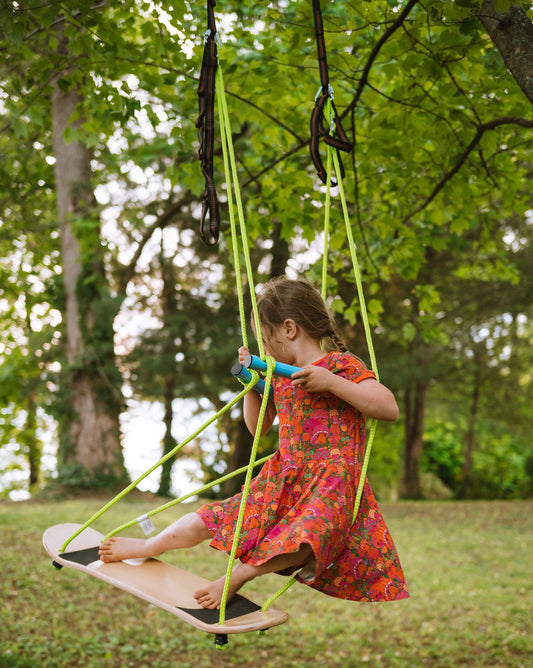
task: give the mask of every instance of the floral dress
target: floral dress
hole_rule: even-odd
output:
[[[381,514],[370,486],[366,479],[356,522],[352,525],[353,508],[364,454],[365,418],[359,411],[332,394],[311,393],[293,385],[289,379],[274,377],[272,382],[279,425],[279,448],[251,483],[237,553],[242,562],[260,565],[280,554],[297,552],[302,544],[310,545],[314,554],[313,568],[298,580],[333,597],[363,601],[390,601],[409,597],[394,543]],[[230,553],[242,496],[238,494],[226,500],[207,504],[197,510],[212,535],[211,546]],[[332,352],[314,363],[356,383],[376,376],[350,353]]]

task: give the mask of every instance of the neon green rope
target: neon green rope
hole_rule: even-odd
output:
[[[327,275],[329,251],[329,243],[330,231],[329,233],[331,187],[331,176],[332,164],[331,151],[327,150],[327,165],[326,169],[327,177],[326,200],[325,205],[324,232],[324,239],[321,286],[321,292],[323,300],[326,300],[327,292]],[[331,102],[329,97],[326,103],[326,111],[328,108],[328,104],[331,109]]]
[[[374,371],[377,380],[379,381],[379,376],[366,305],[365,295],[363,290],[361,274],[357,256],[355,243],[353,237],[341,175],[339,160],[336,152],[328,146],[328,151],[332,151],[336,177],[339,187],[339,193],[341,201],[347,236],[354,272],[367,345],[371,362],[371,366]],[[377,424],[376,420],[372,418],[366,445],[356,496],[352,518],[352,524],[355,523],[362,496]]]
[[[237,209],[244,257],[260,356],[265,358],[246,228],[240,192],[229,117],[220,66],[217,71],[218,106],[224,166],[226,177],[233,254],[243,345],[247,347],[246,321],[232,191],[232,181]],[[266,410],[274,365],[274,359],[266,357],[267,369],[264,392],[249,464],[197,490],[147,513],[148,518],[194,495],[243,472],[247,472],[228,565],[220,609],[219,624],[224,624],[226,605],[232,571],[239,540],[254,466],[265,462],[269,457],[256,461],[256,456]],[[336,153],[328,145],[327,160],[327,182],[324,234],[324,253],[322,269],[322,297],[326,298],[327,260],[329,253],[329,221],[330,213],[331,169],[333,161],[340,194],[363,319],[373,369],[378,377],[359,269],[340,172],[340,167]],[[243,398],[246,393],[251,390],[258,380],[257,372],[252,372],[252,379],[237,396],[192,434],[97,512],[66,541],[60,551],[64,551],[70,542],[133,489],[143,480]],[[356,498],[353,518],[355,522],[361,496],[376,425],[373,421],[366,450]],[[297,581],[294,576],[277,592],[266,601],[262,608],[263,613],[282,594]],[[136,520],[119,527],[108,534],[106,539],[135,524]],[[331,115],[331,104],[328,99],[329,109]]]
[[[235,195],[242,247],[244,257],[256,332],[256,338],[261,359],[265,358],[265,354],[258,312],[254,281],[247,236],[247,232],[239,185],[237,169],[231,131],[231,127],[224,88],[222,72],[220,66],[217,70],[217,95],[219,102],[220,123],[223,140],[223,155],[228,194],[228,205],[230,209],[230,223],[232,227],[232,238],[234,249],[234,256],[237,284],[240,285],[239,267],[235,225],[232,200],[229,195],[232,182]],[[243,344],[246,339],[246,330],[244,308],[243,302],[239,302],[243,335]]]
[[[240,192],[229,118],[221,68],[218,66],[216,77],[218,106],[223,157],[226,180],[234,263],[243,345],[248,347],[244,302],[233,199],[234,191],[240,228],[243,254],[246,268],[260,358],[265,359],[265,354],[258,311],[246,229]],[[233,565],[240,537],[246,504],[254,467],[258,464],[264,463],[269,457],[264,458],[256,462],[256,456],[264,418],[268,404],[271,381],[275,362],[272,358],[266,357],[267,369],[264,393],[260,411],[249,464],[242,468],[178,499],[172,501],[146,514],[146,517],[150,517],[178,503],[246,470],[246,476],[226,577],[220,608],[219,624],[224,624],[226,604]],[[236,397],[207,421],[189,437],[161,459],[98,511],[67,540],[60,551],[64,551],[70,542],[133,489],[145,478],[203,431],[208,426],[240,401],[255,385],[258,379],[258,374],[252,370],[252,379]],[[106,536],[104,540],[135,524],[137,519],[115,529]]]
[[[297,582],[296,577],[291,577],[287,583],[270,597],[265,602],[261,609],[261,612],[265,612],[276,599],[288,590],[291,586]]]
[[[328,147],[333,155],[336,177],[338,181],[339,192],[346,229],[347,238],[349,246],[360,305],[366,340],[371,362],[371,366],[375,373],[378,380],[379,378],[375,353],[373,345],[371,331],[368,319],[368,315],[360,270],[356,252],[356,248],[350,223],[350,219],[347,206],[342,180],[340,177],[340,169],[339,160],[336,151]]]
[[[252,470],[254,465],[258,447],[262,432],[262,428],[269,400],[269,393],[275,361],[272,357],[266,357],[267,371],[265,381],[265,388],[262,400],[252,447],[248,469],[242,492],[241,500],[237,522],[235,527],[232,547],[228,564],[220,608],[219,624],[223,625],[225,621],[225,612],[231,577],[233,566],[235,560],[247,502],[252,476]]]
[[[236,230],[232,183],[229,154],[233,150],[228,148],[228,144],[232,144],[231,135],[231,129],[227,115],[227,106],[223,82],[222,70],[218,66],[216,75],[217,103],[225,174],[232,245],[233,260],[236,279],[236,287],[238,299],[240,322],[243,345],[248,347],[248,343],[243,290],[240,265],[238,243]],[[238,182],[236,182],[236,199],[240,203],[240,193],[237,197],[238,187]]]
[[[217,95],[223,158],[227,188],[233,255],[243,339],[243,345],[247,347],[246,326],[246,317],[244,311],[244,300],[242,294],[242,283],[232,190],[234,192],[240,231],[240,237],[245,264],[256,331],[256,337],[261,358],[265,359],[265,354],[258,311],[246,226],[241,197],[229,116],[221,68],[219,67],[216,74]],[[267,357],[267,376],[265,382],[265,389],[259,415],[240,505],[239,513],[235,527],[232,548],[228,564],[220,607],[219,624],[224,625],[227,599],[236,552],[239,542],[254,464],[267,406],[274,360]]]

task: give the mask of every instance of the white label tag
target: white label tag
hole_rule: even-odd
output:
[[[149,535],[155,531],[155,527],[150,518],[146,516],[148,515],[144,515],[137,518],[137,520],[141,528],[145,535]]]

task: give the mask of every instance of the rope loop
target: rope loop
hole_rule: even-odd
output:
[[[215,2],[208,2],[207,6],[208,14],[208,27],[204,36],[204,50],[197,93],[198,97],[198,113],[196,124],[198,130],[199,148],[198,154],[205,183],[204,191],[201,199],[202,207],[200,226],[200,236],[205,245],[210,246],[216,245],[219,239],[220,217],[219,207],[214,178],[214,138],[215,132],[214,119],[215,81],[218,68],[218,50],[217,46],[220,42],[216,28],[215,19],[213,9]]]
[[[327,176],[319,149],[319,142],[321,137],[327,145],[334,147],[337,151],[351,152],[353,145],[344,131],[333,101],[333,89],[329,81],[329,75],[320,0],[313,0],[313,10],[318,62],[321,85],[315,99],[315,104],[310,121],[310,154],[320,180],[326,184]],[[333,116],[329,123],[329,130],[324,127],[324,112],[328,101],[332,104]],[[339,162],[341,166],[341,178],[344,178],[344,170],[339,156]],[[336,182],[331,184],[335,186]]]

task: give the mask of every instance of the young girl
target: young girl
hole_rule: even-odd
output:
[[[269,429],[277,415],[279,422],[279,448],[251,483],[237,554],[240,560],[232,570],[227,600],[247,582],[260,575],[273,572],[289,574],[299,569],[297,580],[337,598],[366,601],[386,601],[406,598],[408,593],[394,544],[366,479],[356,522],[352,525],[353,508],[364,454],[365,416],[383,420],[397,420],[398,408],[394,397],[356,357],[347,352],[335,329],[333,317],[318,291],[309,282],[281,277],[268,282],[258,298],[258,311],[266,353],[278,361],[302,368],[289,379],[273,377],[274,403],[269,402],[263,425],[263,433]],[[210,538],[212,547],[230,553],[242,494],[238,494],[224,501],[209,503],[181,518],[155,537],[147,539],[111,538],[100,547],[100,556],[103,562],[158,555],[167,550],[190,547]],[[195,600],[205,608],[219,609],[225,581],[223,577],[195,593]],[[251,432],[256,432],[261,397],[251,390],[244,398],[244,419]],[[241,364],[250,351],[242,346],[238,351]],[[326,347],[338,349],[332,352],[324,352]]]

